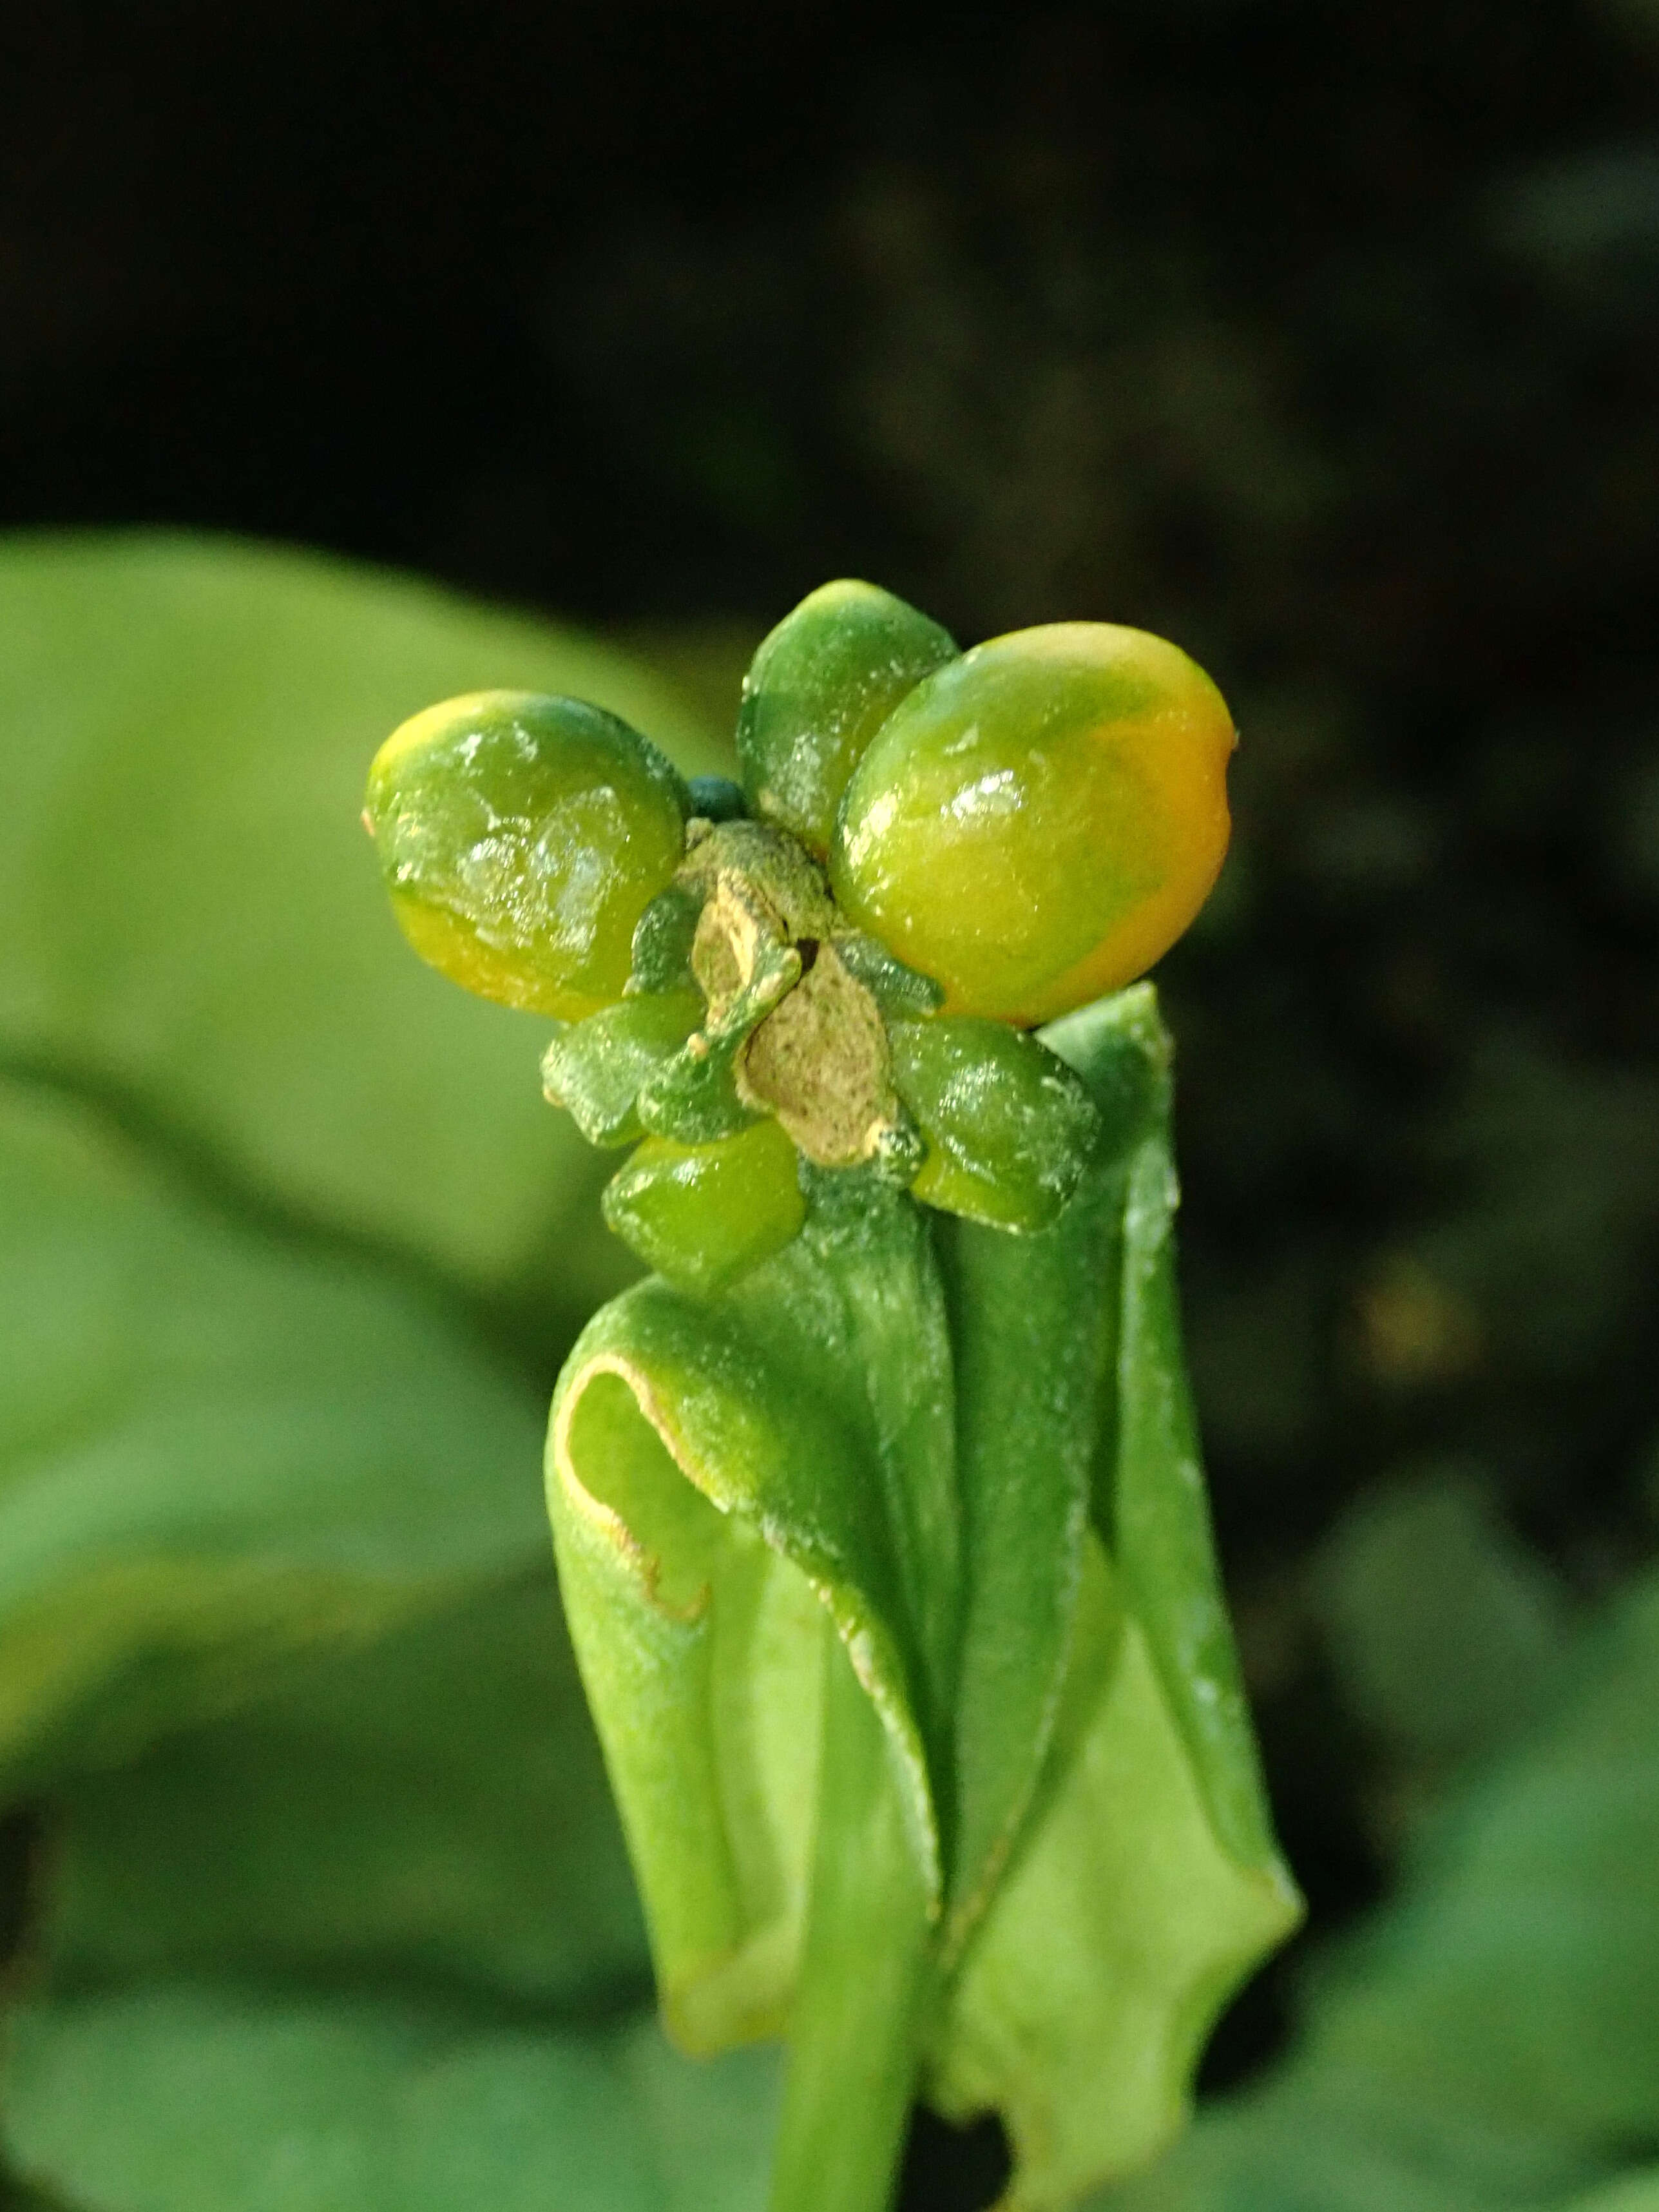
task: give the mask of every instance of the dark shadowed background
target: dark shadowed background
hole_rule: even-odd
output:
[[[1092,617],[1170,634],[1217,676],[1240,722],[1237,846],[1211,908],[1159,974],[1180,1048],[1186,1297],[1219,1524],[1285,1841],[1322,1935],[1379,1894],[1421,1808],[1468,1753],[1516,1723],[1554,1640],[1655,1551],[1659,1190],[1659,8],[1650,0],[1463,6],[1440,0],[1129,0],[935,23],[894,5],[368,4],[362,0],[15,8],[0,30],[0,525],[194,525],[340,550],[609,629],[659,652],[727,714],[757,635],[825,576],[862,574],[919,602],[967,641],[1029,622]],[[1281,2039],[1294,1948],[1223,2024],[1206,2078],[1240,2081]]]

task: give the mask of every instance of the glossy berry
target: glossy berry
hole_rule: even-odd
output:
[[[866,582],[845,580],[824,585],[803,601],[762,641],[744,682],[736,736],[744,789],[755,816],[790,831],[819,860],[828,853],[842,795],[867,744],[896,706],[923,678],[957,655],[955,644],[945,630],[903,601]]]
[[[647,1264],[683,1288],[707,1293],[732,1282],[791,1242],[804,1224],[806,1206],[799,1187],[795,1146],[776,1121],[766,1117],[730,1139],[692,1146],[658,1135],[646,1139],[605,1188],[600,1203],[607,1224]]]
[[[1230,833],[1224,772],[1236,739],[1226,703],[1206,675],[1176,646],[1137,629],[1068,623],[995,638],[940,668],[906,696],[868,744],[843,796],[830,862],[834,892],[850,920],[945,988],[947,1009],[1027,1025],[1044,1021],[1127,983],[1151,966],[1191,922],[1218,875]]]
[[[646,906],[666,887],[682,859],[690,798],[675,769],[651,744],[619,719],[584,702],[495,690],[447,701],[407,720],[383,745],[371,767],[366,811],[398,922],[416,951],[453,980],[489,999],[575,1021],[619,999],[629,975],[632,934]]]
[[[911,1187],[914,1196],[937,1207],[997,1227],[1030,1232],[1051,1226],[1073,1195],[1098,1133],[1100,1116],[1081,1079],[1038,1040],[1004,1024],[975,1017],[946,1015],[933,1020],[895,1024],[890,1033],[894,1086],[914,1116],[927,1145],[927,1157]]]

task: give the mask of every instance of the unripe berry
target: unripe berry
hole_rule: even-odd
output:
[[[772,630],[757,650],[743,688],[737,738],[745,792],[754,814],[791,832],[820,860],[830,849],[839,801],[866,744],[895,707],[921,679],[957,655],[957,647],[944,629],[893,594],[861,581],[842,579],[815,590]]]
[[[908,694],[868,744],[843,796],[829,866],[842,908],[903,961],[945,986],[947,1008],[1030,1026],[1130,982],[1154,963],[1195,916],[1219,869],[1230,835],[1224,774],[1236,739],[1228,708],[1211,679],[1175,645],[1134,629],[1067,623],[994,638],[939,669]]]
[[[415,950],[453,980],[489,999],[576,1021],[620,999],[629,975],[632,933],[646,906],[667,886],[682,858],[690,798],[673,766],[637,732],[601,708],[574,700],[495,690],[447,701],[409,720],[383,744],[370,769],[365,819],[375,839],[395,915]]]

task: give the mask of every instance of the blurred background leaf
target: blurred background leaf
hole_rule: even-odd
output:
[[[1274,2079],[1209,2114],[1151,2177],[1099,2200],[1125,2212],[1478,2212],[1489,2206],[1573,2206],[1625,2163],[1645,2160],[1659,2135],[1659,1583],[1651,1579],[1626,1595],[1554,1671],[1553,1712],[1530,1738],[1454,1796],[1408,1856],[1397,1901],[1312,1978],[1299,2034]],[[1608,2187],[1607,2202],[1640,2203],[1652,2171]]]
[[[122,1996],[78,1997],[22,2013],[9,2084],[14,2140],[24,2161],[53,2174],[87,2212],[468,2212],[482,2202],[513,2212],[567,2205],[590,2212],[761,2212],[765,2202],[773,2054],[746,2052],[701,2066],[672,2053],[653,2022],[587,2036],[418,2002],[188,1984]]]
[[[0,1397],[0,1790],[9,1802],[76,1765],[110,1759],[200,1711],[234,1702],[240,1689],[297,1648],[368,1639],[410,1613],[514,1572],[545,1549],[538,1485],[538,1410],[532,1395],[433,1295],[330,1250],[307,1252],[214,1213],[84,1107],[41,1088],[0,1083],[0,1328],[8,1348],[8,1385]]]
[[[0,546],[0,720],[8,760],[8,803],[0,816],[0,1060],[87,1095],[190,1158],[267,1216],[405,1255],[484,1297],[530,1304],[543,1333],[579,1318],[624,1276],[592,1214],[602,1170],[567,1121],[547,1112],[532,1075],[545,1024],[475,1000],[412,960],[392,921],[359,819],[368,759],[397,722],[434,699],[498,684],[590,697],[631,720],[695,773],[725,764],[699,714],[635,663],[570,631],[463,605],[418,584],[267,548],[178,540],[20,540]]]
[[[133,1765],[82,1776],[59,1791],[50,1826],[32,1948],[68,1986],[228,1970],[276,1978],[391,1977],[599,2016],[649,2000],[651,1986],[641,1922],[614,1810],[559,1617],[550,1565],[538,1566],[355,1652],[325,1652],[287,1669],[280,1687],[231,1719],[177,1732]]]
[[[1310,1599],[1346,1709],[1371,1740],[1376,1766],[1367,1807],[1373,1838],[1389,1853],[1468,1762],[1501,1746],[1533,1718],[1547,1691],[1569,1630],[1568,1602],[1558,1581],[1495,1512],[1491,1480],[1476,1467],[1455,1462],[1418,1468],[1356,1498],[1314,1559]]]

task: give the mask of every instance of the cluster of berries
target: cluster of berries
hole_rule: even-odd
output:
[[[650,741],[601,708],[573,700],[488,691],[432,707],[393,733],[372,766],[367,810],[398,921],[422,956],[471,990],[561,1022],[543,1066],[545,1089],[596,1145],[636,1148],[605,1194],[606,1220],[650,1265],[691,1290],[720,1289],[799,1232],[814,1176],[856,1170],[902,1183],[925,1203],[1015,1232],[1045,1229],[1064,1208],[1091,1149],[1098,1115],[1083,1084],[1030,1030],[1140,975],[1189,923],[1212,884],[1228,842],[1225,768],[1236,739],[1227,708],[1210,679],[1173,645],[1130,628],[1074,623],[1017,632],[962,653],[940,627],[887,592],[842,581],[813,592],[763,641],[745,681],[737,735],[741,781],[682,778]]]

